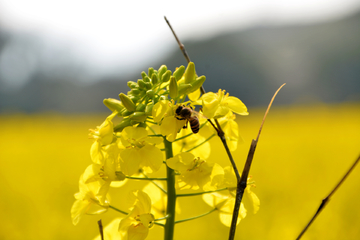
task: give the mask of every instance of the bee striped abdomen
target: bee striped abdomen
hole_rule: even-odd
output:
[[[199,127],[200,127],[198,118],[195,116],[193,116],[189,118],[189,122],[193,133],[198,133],[199,131]]]

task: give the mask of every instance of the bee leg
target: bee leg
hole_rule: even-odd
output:
[[[187,129],[188,121],[188,119],[183,127],[183,129]]]

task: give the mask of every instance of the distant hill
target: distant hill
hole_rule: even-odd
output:
[[[292,26],[263,26],[241,31],[232,32],[203,41],[183,42],[191,59],[195,63],[198,75],[207,75],[205,86],[206,91],[216,91],[221,88],[240,98],[247,106],[258,106],[267,104],[275,90],[283,83],[288,83],[277,98],[277,104],[304,103],[315,101],[327,102],[360,101],[360,12],[343,20],[312,25]],[[15,111],[35,112],[40,111],[85,112],[104,111],[108,110],[101,104],[104,98],[112,97],[116,98],[120,92],[128,92],[126,82],[130,80],[136,81],[140,76],[140,72],[126,78],[119,76],[103,76],[101,81],[94,84],[82,85],[77,80],[86,69],[79,71],[72,76],[65,65],[62,70],[57,72],[56,77],[35,73],[27,84],[20,89],[9,91],[1,91],[1,78],[0,82],[0,112]],[[170,69],[174,70],[176,66],[187,64],[177,47],[172,53],[160,61],[150,63],[144,67],[145,72],[150,67],[158,68],[161,64],[166,64]],[[2,45],[0,40],[0,51]]]

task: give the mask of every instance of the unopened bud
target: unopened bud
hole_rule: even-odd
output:
[[[152,77],[152,76],[154,72],[154,70],[151,66],[148,70],[148,76],[151,77]]]
[[[190,90],[189,89],[189,93],[193,92],[200,88],[206,79],[207,78],[203,75],[197,78],[196,79],[193,83],[191,83],[192,86]]]
[[[185,71],[185,67],[182,65],[174,71],[173,75],[177,81],[182,77]]]
[[[145,113],[146,112],[136,112],[132,113],[129,117],[130,119],[134,121],[141,122],[145,121],[147,117]]]
[[[155,86],[159,81],[158,77],[156,73],[153,73],[151,77],[152,82]]]
[[[125,127],[130,126],[131,126],[131,121],[128,117],[127,119],[125,119],[119,123],[119,124],[114,127],[114,132],[121,132]]]
[[[122,103],[127,110],[133,112],[136,110],[136,107],[133,101],[134,100],[132,100],[126,95],[122,93],[119,94],[120,99],[122,102]]]
[[[141,92],[142,91],[138,88],[135,88],[129,91],[128,92],[129,97],[130,95],[135,96],[139,95]]]
[[[147,91],[146,94],[149,98],[153,98],[155,96],[155,92],[151,89]]]
[[[137,81],[137,83],[139,86],[139,88],[144,89],[145,88],[145,84],[144,80],[140,79]]]
[[[165,82],[169,81],[171,75],[171,71],[169,70],[168,70],[162,75],[161,82]]]
[[[137,83],[132,81],[128,81],[127,86],[128,84],[128,87],[132,89],[135,88],[139,87]]]
[[[191,84],[181,84],[179,87],[178,93],[180,96],[188,93],[189,89],[192,87]]]
[[[137,105],[136,108],[136,112],[143,112],[145,109],[146,105],[142,103],[141,103]]]
[[[147,76],[144,77],[144,82],[150,83],[148,82],[150,82],[150,78]]]
[[[195,68],[195,64],[193,62],[189,62],[187,67],[185,71],[185,83],[190,83],[194,80],[195,80],[196,75]]]
[[[141,74],[143,81],[144,79],[147,75],[147,74],[143,71],[142,70]]]
[[[178,95],[178,87],[177,82],[175,78],[176,77],[171,76],[170,81],[169,90],[169,94],[172,99],[175,99]]]
[[[147,116],[152,115],[152,110],[154,105],[152,104],[148,104],[150,105],[147,105],[145,109],[145,113]]]
[[[117,111],[119,114],[124,108],[124,107],[121,101],[116,99],[110,98],[106,99],[103,100],[104,105],[110,109],[110,110],[114,112],[115,111]]]
[[[166,65],[163,65],[159,68],[158,73],[159,80],[161,80],[163,75],[167,70],[167,69]]]

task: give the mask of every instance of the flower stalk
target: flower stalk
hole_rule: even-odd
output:
[[[166,240],[172,240],[174,235],[175,219],[176,196],[175,183],[175,174],[174,170],[168,167],[166,167],[167,177],[167,192],[168,198],[166,211],[166,215],[168,216],[166,220],[164,238]],[[169,159],[173,157],[173,155],[172,142],[167,141],[169,140],[164,139],[164,143],[166,151],[165,150],[166,155],[166,159]]]

